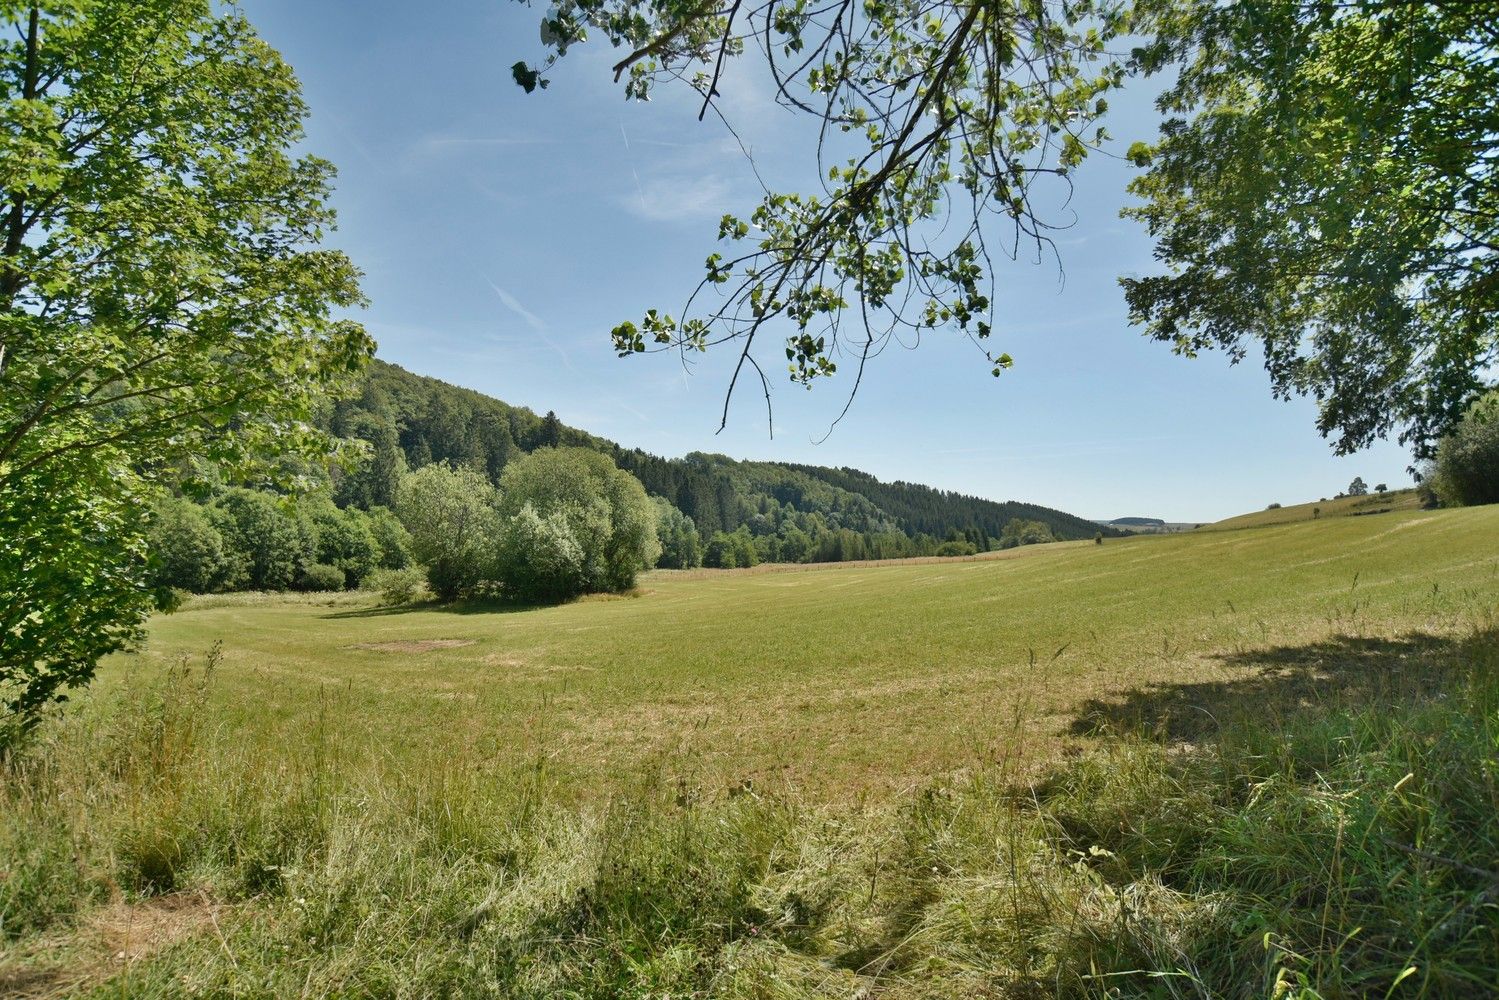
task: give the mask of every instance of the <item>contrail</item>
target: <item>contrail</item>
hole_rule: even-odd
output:
[[[517,299],[486,276],[486,281],[504,305],[527,323],[544,341],[551,348],[558,354],[569,371],[576,372],[570,357],[564,348],[551,337],[547,330],[545,322],[525,308]]]
[[[643,191],[643,186],[633,163],[633,158],[630,156],[630,167],[637,187],[637,191],[640,201],[642,212],[647,214],[648,210]],[[621,133],[628,155],[631,149],[628,137],[624,126],[621,119],[619,123]]]

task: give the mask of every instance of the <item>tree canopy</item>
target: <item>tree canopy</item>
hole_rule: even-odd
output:
[[[1260,347],[1276,396],[1309,395],[1319,401],[1318,429],[1346,454],[1396,430],[1423,458],[1481,390],[1499,354],[1499,187],[1493,182],[1499,156],[1499,14],[1491,4],[1465,2],[1259,0],[1223,4],[1199,0],[1141,0],[1137,27],[1151,38],[1140,65],[1179,73],[1158,103],[1165,118],[1158,143],[1136,145],[1130,153],[1146,170],[1130,187],[1143,203],[1129,211],[1153,234],[1166,274],[1123,279],[1132,320],[1183,355],[1218,348],[1237,361]]]
[[[628,53],[613,66],[627,96],[644,100],[662,81],[683,81],[701,95],[703,113],[714,110],[726,61],[752,48],[766,61],[778,103],[821,122],[816,158],[822,190],[811,194],[767,191],[747,216],[724,215],[717,231],[725,250],[707,256],[704,277],[678,317],[657,309],[612,331],[616,349],[624,355],[655,349],[701,351],[726,342],[737,346],[738,361],[728,395],[748,371],[765,384],[764,362],[755,345],[768,323],[778,330],[792,379],[804,383],[835,373],[840,357],[853,360],[856,386],[866,361],[894,339],[952,326],[978,344],[996,375],[1011,364],[1009,355],[991,349],[992,253],[1046,255],[1054,228],[1037,190],[1047,181],[1070,185],[1069,175],[1106,136],[1097,120],[1107,111],[1106,93],[1124,82],[1125,69],[1106,46],[1126,25],[1124,0],[995,0],[980,4],[902,0],[750,0],[662,3],[651,0],[565,0],[546,14],[541,33],[551,52],[541,66],[516,63],[513,76],[527,91],[545,86],[551,65],[594,32]]]
[[[544,447],[507,465],[501,478],[499,509],[517,528],[524,527],[525,544],[508,547],[500,580],[515,589],[522,578],[530,582],[533,596],[559,597],[585,592],[624,591],[633,586],[638,572],[654,566],[661,552],[656,529],[659,514],[639,481],[604,455],[588,449]]]
[[[1454,506],[1499,503],[1499,391],[1492,391],[1473,404],[1454,430],[1441,441],[1427,474],[1432,486],[1444,504]]]
[[[1132,321],[1182,354],[1221,349],[1235,362],[1262,352],[1275,396],[1310,395],[1319,402],[1318,428],[1342,454],[1395,432],[1424,456],[1492,378],[1499,307],[1499,199],[1493,178],[1499,147],[1499,18],[1490,5],[1459,0],[985,0],[832,0],[824,5],[797,0],[563,0],[542,19],[546,60],[513,66],[514,79],[529,92],[545,86],[558,58],[594,35],[623,51],[613,69],[627,96],[644,100],[663,81],[686,84],[714,114],[726,63],[750,52],[773,81],[776,102],[817,122],[818,191],[767,192],[751,212],[723,217],[702,280],[679,314],[656,309],[613,330],[621,355],[658,350],[693,352],[732,342],[740,353],[727,395],[747,372],[769,393],[764,354],[754,347],[768,327],[782,339],[791,379],[806,384],[853,360],[855,393],[866,362],[895,338],[905,344],[937,328],[954,329],[979,343],[996,376],[1013,362],[993,341],[994,256],[1054,253],[1044,191],[1049,184],[1069,188],[1077,165],[1107,140],[1108,95],[1133,74],[1176,73],[1162,100],[1160,141],[1134,143],[1128,154],[1145,171],[1130,188],[1142,201],[1126,213],[1147,225],[1166,274],[1122,278]]]

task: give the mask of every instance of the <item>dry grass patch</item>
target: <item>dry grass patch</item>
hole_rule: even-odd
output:
[[[225,940],[219,922],[227,907],[204,891],[172,893],[131,902],[119,899],[80,915],[70,930],[31,941],[24,951],[0,957],[0,996],[13,1000],[40,1000],[79,995],[123,973],[137,963],[148,962],[167,949],[204,933]]]
[[[127,963],[141,960],[201,932],[216,928],[223,905],[204,892],[183,892],[154,897],[132,903],[119,901],[101,908],[85,918],[86,935],[94,937],[104,954],[114,963]]]
[[[383,653],[415,654],[443,649],[461,648],[475,644],[475,640],[446,638],[444,639],[414,640],[400,640],[351,644],[343,648]]]

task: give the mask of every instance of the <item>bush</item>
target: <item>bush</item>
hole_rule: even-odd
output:
[[[450,600],[474,589],[491,574],[491,551],[500,536],[496,490],[484,476],[473,470],[432,463],[403,478],[397,489],[396,514],[410,535],[412,556],[426,567],[427,579],[437,597]]]
[[[500,509],[507,522],[516,520],[529,505],[535,519],[506,532],[499,581],[508,590],[571,592],[625,591],[634,585],[637,572],[654,565],[661,551],[656,532],[658,513],[638,480],[601,453],[579,448],[542,448],[505,466],[500,485]],[[579,551],[581,581],[574,584],[568,547],[562,539],[569,535]],[[524,539],[542,546],[532,557],[518,547]],[[542,575],[553,572],[561,575],[543,586]],[[542,530],[537,523],[549,522],[552,526]]]
[[[1469,506],[1499,502],[1499,391],[1491,391],[1471,406],[1452,434],[1440,442],[1429,479],[1430,487],[1443,504],[1449,506]]]
[[[384,569],[402,569],[411,565],[411,537],[394,513],[389,508],[376,506],[368,510],[368,525],[371,535],[379,549],[378,566]]]
[[[313,531],[311,546],[315,562],[337,567],[345,573],[345,588],[357,587],[364,577],[378,565],[381,551],[370,530],[367,515],[357,508],[338,509],[326,496],[315,496],[302,501],[301,512]]]
[[[409,566],[401,569],[377,569],[365,578],[362,586],[379,594],[383,603],[389,605],[405,605],[414,603],[426,597],[428,593],[425,574],[417,567]]]
[[[341,590],[345,589],[345,571],[336,566],[320,563],[314,563],[307,566],[299,576],[295,584],[299,590],[317,592]]]
[[[972,542],[964,541],[945,541],[937,547],[935,554],[942,557],[971,556],[977,554],[977,547]]]
[[[566,600],[582,593],[585,585],[584,554],[565,519],[557,512],[544,519],[528,503],[506,525],[497,563],[497,573],[509,595],[522,601],[551,602]]]
[[[153,512],[147,542],[152,561],[151,582],[155,587],[180,589],[195,593],[207,593],[224,585],[229,566],[222,536],[202,507],[182,498],[166,497],[158,502]]]
[[[1049,527],[1044,522],[1013,518],[1004,525],[1000,538],[1000,548],[1008,548],[1024,545],[1044,543],[1056,541]]]

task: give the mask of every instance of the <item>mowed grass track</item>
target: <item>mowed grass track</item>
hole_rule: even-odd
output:
[[[1456,634],[1491,624],[1499,591],[1499,507],[1330,519],[1256,529],[1041,546],[996,559],[848,568],[647,576],[637,597],[528,610],[481,608],[399,610],[294,599],[214,599],[154,622],[144,652],[113,658],[103,670],[103,689],[139,683],[221,641],[223,654],[212,689],[216,720],[240,740],[296,754],[313,733],[348,754],[386,759],[400,768],[429,759],[508,769],[536,764],[581,797],[649,767],[716,788],[750,780],[833,801],[922,784],[939,774],[996,760],[1042,765],[1054,757],[1086,706],[1143,687],[1231,680],[1244,675],[1247,652],[1304,645],[1332,635]]]

